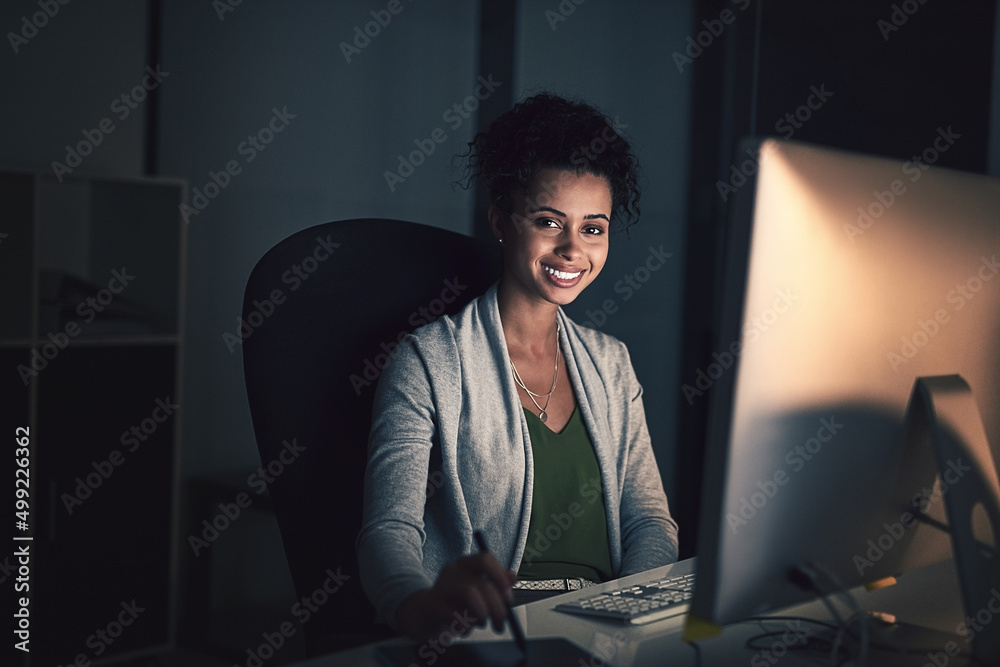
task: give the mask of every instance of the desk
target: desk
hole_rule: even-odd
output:
[[[553,611],[553,607],[560,602],[587,596],[600,589],[588,588],[514,608],[528,638],[562,636],[600,658],[592,661],[594,667],[604,664],[620,667],[644,667],[648,665],[679,667],[696,664],[695,649],[682,642],[684,615],[637,627]],[[855,588],[853,592],[863,608],[897,614],[900,620],[952,634],[963,617],[954,562],[949,560],[903,575],[896,586],[870,592]],[[769,660],[759,651],[746,648],[746,640],[763,632],[757,622],[743,622],[726,627],[720,636],[699,642],[702,667],[746,665],[761,667],[827,664],[811,654],[802,655],[792,652]],[[406,640],[397,638],[296,663],[295,667],[380,667],[381,663],[375,655],[374,647],[384,644],[403,644]],[[610,589],[671,574],[694,572],[694,558],[674,564],[600,585],[601,589]],[[778,618],[800,616],[829,621],[829,612],[820,601],[783,609]],[[958,667],[968,664],[965,660],[944,655],[946,639],[925,633],[920,639],[927,650],[940,651],[948,667]],[[870,654],[867,665],[922,664],[929,659],[925,650],[920,657],[910,655],[904,663],[882,653]],[[501,635],[487,629],[476,629],[467,638],[480,641],[511,640],[509,630]],[[792,620],[767,621],[767,629],[785,631]],[[968,645],[958,638],[962,650],[968,650]],[[846,615],[844,605],[837,603],[838,608]]]

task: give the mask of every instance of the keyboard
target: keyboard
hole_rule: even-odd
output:
[[[650,582],[598,593],[569,602],[557,605],[555,609],[563,612],[618,620],[631,624],[644,624],[685,613],[690,608],[690,600],[693,594],[695,574],[676,575]]]

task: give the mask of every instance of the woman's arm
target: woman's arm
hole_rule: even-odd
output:
[[[462,634],[492,618],[495,627],[502,625],[515,575],[504,569],[492,554],[479,554],[462,558],[444,567],[434,580],[424,567],[423,546],[426,539],[424,521],[430,453],[437,439],[432,383],[423,358],[412,335],[401,341],[383,372],[375,396],[366,472],[363,523],[356,543],[363,587],[382,616],[393,628],[419,640],[459,626]]]
[[[423,567],[423,521],[429,458],[435,432],[429,377],[412,335],[407,336],[397,347],[383,371],[374,396],[372,425],[368,447],[368,461],[365,474],[364,509],[362,527],[357,540],[357,550],[362,584],[369,598],[386,621],[393,625],[396,608],[402,599],[418,590],[431,588],[433,581]]]
[[[635,375],[627,350],[624,350],[623,382],[621,388],[626,401],[624,426],[625,434],[626,460],[620,507],[621,534],[623,555],[621,577],[675,562],[678,557],[678,526],[671,516],[648,432],[642,398],[642,388]]]

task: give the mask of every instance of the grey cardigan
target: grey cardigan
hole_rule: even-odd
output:
[[[496,284],[453,317],[443,316],[402,339],[384,370],[375,393],[365,483],[363,525],[356,541],[362,585],[383,619],[394,625],[397,604],[416,590],[431,587],[443,566],[476,551],[472,531],[481,529],[491,549],[504,567],[517,571],[526,547],[532,499],[533,467],[527,424],[512,376],[497,304]],[[639,385],[625,345],[611,336],[575,324],[559,309],[560,343],[581,414],[594,445],[604,491],[612,567],[618,577],[674,562],[677,558],[677,525],[671,518],[648,434]]]

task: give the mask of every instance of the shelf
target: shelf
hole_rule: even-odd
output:
[[[12,435],[17,427],[30,428],[30,500],[33,543],[31,598],[33,628],[30,665],[72,664],[83,647],[79,641],[94,631],[94,618],[114,618],[133,599],[144,610],[140,621],[102,654],[105,661],[174,644],[176,632],[180,405],[185,225],[178,212],[187,195],[184,182],[172,179],[81,177],[57,180],[49,173],[0,171],[0,282],[4,288],[4,315],[0,319],[0,427]],[[0,458],[0,475],[13,479],[13,457]]]

